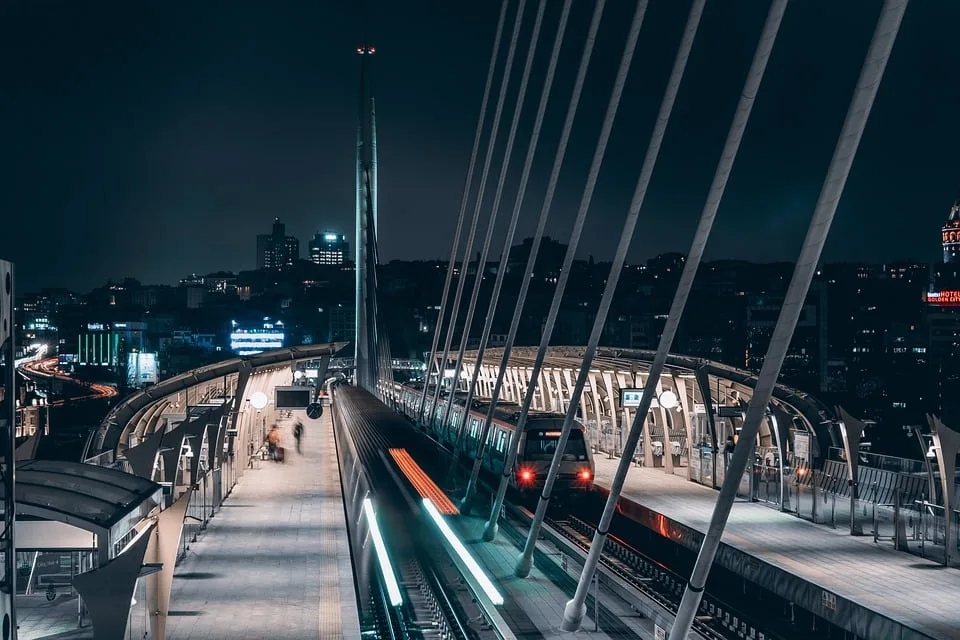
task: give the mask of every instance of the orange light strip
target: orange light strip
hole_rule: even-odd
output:
[[[459,510],[441,489],[422,469],[404,448],[392,448],[387,450],[403,474],[418,492],[422,498],[429,498],[441,513],[445,515],[459,515]]]

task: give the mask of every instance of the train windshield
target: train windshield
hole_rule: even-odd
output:
[[[525,459],[530,460],[551,460],[554,456],[561,433],[559,429],[555,431],[528,431],[525,446]],[[581,430],[571,430],[562,460],[567,461],[587,461],[586,445]]]

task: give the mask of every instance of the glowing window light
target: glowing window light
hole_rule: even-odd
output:
[[[402,599],[398,583],[391,564],[381,532],[378,525],[371,500],[367,497],[362,504],[367,519],[381,571],[385,581],[391,606],[397,607],[402,603]]]
[[[423,503],[426,510],[457,554],[477,581],[484,592],[494,605],[504,605],[504,599],[492,582],[486,575],[477,562],[469,553],[429,498],[424,498]]]

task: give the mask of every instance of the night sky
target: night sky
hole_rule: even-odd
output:
[[[303,254],[312,233],[329,227],[353,235],[358,59],[354,49],[366,40],[378,49],[374,62],[378,117],[381,245],[384,260],[448,257],[500,2],[301,2],[267,1],[140,2],[12,0],[0,6],[3,95],[0,111],[3,127],[0,256],[17,262],[21,291],[48,285],[86,289],[123,275],[166,284],[192,272],[254,268],[256,234],[266,232],[277,215],[301,241]],[[765,261],[794,258],[830,159],[881,5],[880,0],[800,0],[790,5],[718,219],[708,255]],[[827,260],[937,259],[939,229],[960,186],[959,49],[954,45],[960,2],[917,1],[909,7],[826,249]],[[641,260],[662,251],[687,251],[769,3],[761,0],[713,0],[707,7],[634,241],[630,259]],[[612,255],[689,7],[689,1],[652,0],[581,248],[582,255],[608,260]],[[609,0],[549,232],[556,238],[568,236],[635,2]],[[576,0],[518,239],[532,233],[594,2]],[[551,0],[501,216],[508,217],[562,2]],[[530,0],[514,78],[518,80],[537,1]],[[500,133],[505,136],[517,89],[514,81]]]

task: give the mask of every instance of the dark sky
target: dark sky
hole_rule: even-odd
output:
[[[0,5],[3,133],[0,256],[17,261],[21,290],[56,285],[85,289],[128,274],[147,282],[172,282],[191,272],[253,268],[256,233],[265,232],[276,215],[305,243],[312,233],[329,227],[353,235],[354,168],[359,46],[366,36],[376,46],[375,87],[378,108],[381,244],[384,259],[448,256],[500,2],[308,2],[248,0],[188,2],[11,0]],[[769,260],[794,258],[826,170],[881,4],[880,0],[804,0],[791,3],[710,243],[710,256]],[[826,258],[836,260],[937,259],[939,229],[960,184],[959,49],[954,45],[960,2],[911,2],[834,226]],[[634,261],[671,249],[684,252],[703,203],[768,5],[761,0],[709,1],[632,248]],[[652,0],[581,248],[583,255],[611,258],[690,2]],[[550,230],[555,237],[567,237],[633,9],[633,0],[609,0]],[[532,232],[594,2],[576,0],[518,239]],[[509,214],[561,2],[551,0],[500,219]],[[536,3],[530,0],[522,44],[526,44]],[[505,135],[517,88],[514,82],[501,132]]]

